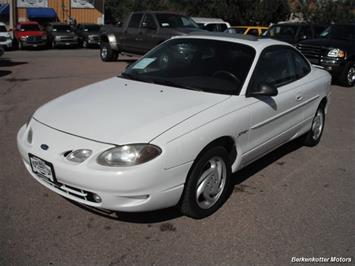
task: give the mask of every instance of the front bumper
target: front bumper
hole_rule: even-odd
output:
[[[8,39],[4,41],[0,41],[0,46],[4,47],[5,48],[11,48],[12,46],[12,40],[10,39]]]
[[[17,137],[18,148],[26,168],[37,181],[49,189],[60,195],[82,204],[97,208],[119,211],[131,212],[148,211],[170,207],[177,204],[183,191],[185,179],[192,163],[164,170],[164,158],[163,154],[148,163],[132,167],[105,167],[97,164],[96,159],[99,154],[114,145],[105,144],[85,139],[58,131],[42,124],[32,119],[28,127],[24,126],[19,130]],[[54,184],[39,176],[32,171],[29,160],[29,153],[33,154],[42,159],[52,163],[58,183]],[[63,152],[81,148],[88,148],[93,150],[93,155],[81,164],[75,164],[68,161],[63,157]],[[49,145],[49,149],[45,151],[39,147],[44,143]],[[32,143],[28,141],[29,129],[33,132]],[[94,194],[101,198],[101,202],[96,202],[92,199]]]
[[[34,48],[39,47],[43,47],[47,45],[47,40],[33,41],[27,40],[23,41],[23,39],[21,42],[24,48],[25,47],[32,47]]]
[[[329,72],[334,75],[340,74],[343,70],[346,64],[346,62],[342,59],[338,58],[322,57],[319,61],[319,65],[323,67]]]
[[[62,39],[58,40],[55,40],[55,44],[58,46],[77,46],[79,43],[77,39],[70,39],[64,40],[66,39]]]

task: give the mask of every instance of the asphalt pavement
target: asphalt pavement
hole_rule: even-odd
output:
[[[148,213],[118,213],[110,216],[94,213],[55,194],[36,182],[25,170],[16,147],[16,134],[19,128],[38,107],[52,99],[78,88],[119,74],[131,59],[108,63],[101,62],[96,49],[65,49],[61,50],[27,51],[8,51],[0,59],[0,261],[0,265],[169,265],[289,265],[294,258],[351,257],[354,266],[355,244],[355,110],[355,87],[347,88],[334,85],[323,137],[319,145],[313,148],[303,147],[294,142],[284,146],[234,175],[234,190],[227,202],[217,213],[203,220],[194,220],[180,215],[175,209],[171,209]]]

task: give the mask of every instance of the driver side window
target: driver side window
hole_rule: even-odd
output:
[[[273,46],[265,49],[260,56],[250,82],[248,90],[253,90],[258,84],[263,83],[273,86],[277,88],[285,85],[295,80],[296,75],[293,61],[292,57],[291,50],[286,47],[280,46]]]

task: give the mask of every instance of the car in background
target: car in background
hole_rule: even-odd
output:
[[[100,39],[101,29],[102,25],[94,24],[78,24],[75,31],[78,36],[79,40],[79,45],[80,45],[85,48],[87,48],[91,46],[100,46]]]
[[[25,167],[35,180],[50,190],[77,203],[105,210],[129,212],[142,212],[177,206],[183,214],[195,218],[207,217],[219,209],[227,199],[232,187],[232,174],[280,146],[299,137],[304,145],[313,146],[318,144],[322,135],[330,92],[331,75],[326,71],[311,65],[297,49],[289,44],[269,39],[260,39],[254,36],[233,35],[224,33],[197,32],[189,35],[173,37],[153,49],[127,68],[121,75],[78,89],[51,101],[38,109],[28,121],[18,130],[17,143]]]
[[[45,47],[47,44],[47,35],[45,31],[44,32],[38,22],[32,21],[26,21],[28,22],[23,22],[17,23],[16,27],[15,28],[14,35],[15,41],[19,49],[23,49],[29,47],[35,48],[40,47]]]
[[[258,26],[233,26],[225,30],[226,33],[238,34],[249,35],[260,36],[265,32],[267,31],[268,27]]]
[[[1,22],[0,23],[0,47],[2,47],[6,49],[10,49],[12,46],[13,41],[12,40],[11,36],[7,29],[5,24]]]
[[[355,85],[355,24],[333,24],[320,34],[319,38],[300,42],[297,47],[308,59],[311,63],[322,66],[332,74],[343,86],[350,87]]]
[[[322,32],[328,27],[324,25],[319,25],[303,23],[278,23],[280,24],[275,24],[270,27],[262,36],[265,37],[275,39],[282,41],[287,42],[294,45],[303,40],[310,39],[318,38]]]
[[[218,18],[214,18],[196,17],[192,17],[192,18],[201,29],[214,32],[223,32],[228,28],[230,27],[230,24],[222,19]]]
[[[77,47],[79,43],[79,39],[72,26],[64,23],[51,23],[47,26],[46,30],[48,35],[48,43],[52,48],[63,47]]]

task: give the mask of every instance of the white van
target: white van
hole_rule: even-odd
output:
[[[193,20],[197,23],[200,28],[208,31],[219,32],[223,32],[227,29],[230,28],[230,24],[222,19],[218,18],[214,18],[196,17],[192,17]]]

